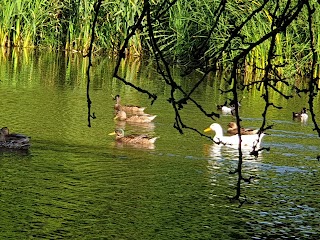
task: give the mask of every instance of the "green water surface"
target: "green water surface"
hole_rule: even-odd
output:
[[[255,176],[251,184],[243,184],[242,190],[248,201],[239,209],[239,203],[228,201],[235,193],[236,176],[228,173],[237,167],[237,150],[216,146],[206,138],[187,130],[182,136],[173,128],[174,113],[167,100],[171,93],[150,63],[141,67],[138,62],[122,66],[121,72],[132,82],[141,86],[158,95],[158,100],[151,106],[148,97],[112,78],[114,63],[113,59],[94,59],[91,75],[91,90],[92,110],[98,118],[92,120],[92,128],[87,127],[86,70],[87,60],[79,56],[66,56],[62,54],[44,53],[27,55],[15,54],[1,58],[0,86],[1,106],[0,123],[11,130],[31,136],[32,146],[28,152],[0,151],[0,158],[0,239],[182,239],[320,239],[320,217],[319,162],[316,158],[320,151],[319,138],[313,130],[311,119],[305,124],[291,120],[292,111],[298,111],[307,104],[306,96],[285,100],[274,94],[273,100],[276,105],[283,105],[283,110],[272,109],[268,114],[268,124],[275,124],[263,141],[263,146],[272,148],[269,152],[264,150],[257,159],[245,153],[243,170],[246,177]],[[123,103],[147,106],[146,113],[158,115],[153,123],[140,126],[115,122],[112,97],[116,94],[121,94]],[[240,113],[243,125],[247,127],[260,127],[264,107],[260,92],[253,90],[239,94],[243,97]],[[116,145],[113,137],[108,135],[117,125],[125,128],[126,133],[142,133],[160,137],[152,149]],[[219,79],[211,78],[199,87],[194,96],[208,111],[216,111],[216,105],[224,102],[226,97],[220,94],[219,89],[222,85]],[[181,112],[185,122],[202,131],[213,122],[204,116],[190,103]],[[199,73],[182,79],[175,70],[174,75],[184,88],[191,88]],[[216,121],[224,127],[235,118],[231,116],[222,116]],[[315,109],[318,118],[320,112],[317,97]]]

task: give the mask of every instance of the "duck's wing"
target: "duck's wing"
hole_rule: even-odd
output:
[[[259,146],[262,140],[262,138],[266,135],[263,133],[260,134],[247,135],[243,135],[242,138],[242,145],[247,146],[252,146],[250,147]]]
[[[225,145],[238,145],[239,143],[239,139],[238,135],[234,135],[230,136],[221,136],[219,137],[215,136],[213,140],[214,140],[215,143]]]
[[[30,147],[30,143],[28,138],[23,138],[19,139],[8,139],[4,142],[0,142],[0,147],[12,149],[28,149]]]
[[[127,121],[136,122],[150,122],[155,119],[155,117],[158,115],[134,115],[132,116],[128,118],[127,117]]]
[[[144,111],[145,109],[145,107],[138,106],[134,105],[124,105],[123,107],[122,105],[122,110],[128,112],[139,112],[139,113]]]
[[[129,135],[125,137],[126,139],[127,140],[123,139],[124,143],[125,142],[137,144],[151,144],[155,142],[158,137],[151,137],[147,135],[143,134],[139,135],[135,135],[131,134],[133,135]]]
[[[234,135],[238,134],[238,130],[233,128],[229,128],[228,127],[227,132],[229,135]]]
[[[244,135],[251,135],[258,134],[260,130],[261,129],[255,129],[241,128],[241,134]]]
[[[26,136],[27,135],[12,133],[14,134],[10,134],[6,136],[6,142],[16,142],[17,144],[21,143],[21,144],[25,143],[29,143],[30,139],[30,137]]]
[[[255,134],[251,135],[242,135],[241,138],[241,145],[244,146],[250,146],[252,147],[260,144],[263,136],[264,136],[264,134],[260,134],[260,137],[258,134]],[[219,138],[217,137],[214,138],[214,141],[218,144],[233,146],[235,145],[239,145],[239,135],[234,135],[232,136],[223,136]]]
[[[245,128],[241,128],[241,135],[250,135],[257,134],[259,133],[259,129],[253,129]],[[230,135],[234,135],[238,134],[238,129],[236,128],[229,128],[228,127],[227,132]]]

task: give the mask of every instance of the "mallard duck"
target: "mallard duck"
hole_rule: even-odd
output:
[[[238,134],[238,128],[236,123],[235,122],[231,122],[226,126],[228,126],[227,133],[230,135],[234,135]],[[259,133],[259,129],[255,129],[241,128],[241,132],[240,130],[241,135],[250,135],[257,134]]]
[[[143,112],[145,108],[145,107],[138,106],[132,105],[121,105],[120,103],[121,99],[119,95],[116,95],[114,98],[115,101],[116,99],[116,105],[115,103],[114,108],[116,111],[120,111],[121,110],[126,112],[130,112],[143,113]]]
[[[222,114],[227,115],[235,115],[235,104],[231,101],[229,105],[228,106],[227,101],[224,101],[226,102],[222,105],[217,105],[217,110],[221,110],[222,112]],[[240,103],[238,103],[238,108],[240,105]]]
[[[235,107],[230,107],[224,106],[221,108],[222,114],[227,115],[235,115]]]
[[[222,110],[222,108],[227,106],[227,101],[225,101],[225,103],[221,105],[217,105],[217,110]]]
[[[232,146],[237,145],[239,145],[239,137],[237,134],[232,136],[224,136],[223,134],[223,130],[220,124],[216,123],[214,123],[210,125],[210,127],[205,129],[204,132],[214,131],[216,133],[213,139],[214,142],[218,144],[228,145]],[[261,133],[262,134],[245,135],[241,136],[241,145],[244,146],[255,147],[259,147],[260,144],[262,139],[265,134]]]
[[[307,121],[308,117],[307,110],[304,106],[304,108],[302,108],[301,112],[293,112],[292,114],[293,120],[301,120],[299,121],[303,122]]]
[[[7,127],[3,127],[0,131],[0,148],[19,149],[28,149],[30,146],[30,137],[20,134],[13,133],[11,134],[10,135],[9,130]]]
[[[145,145],[154,144],[156,140],[159,137],[153,137],[153,138],[143,134],[144,135],[133,135],[135,134],[125,136],[124,134],[124,130],[122,129],[117,129],[113,132],[108,134],[109,135],[116,135],[116,141],[119,142],[129,144],[140,144]]]
[[[127,117],[127,115],[125,111],[120,110],[119,112],[118,110],[114,119],[119,119],[121,121],[133,122],[138,123],[148,123],[154,120],[157,115],[151,115],[147,114],[141,115],[133,115],[129,117]]]

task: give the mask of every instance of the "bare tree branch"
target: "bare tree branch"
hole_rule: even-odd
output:
[[[92,64],[92,52],[95,36],[95,31],[96,23],[98,18],[99,10],[101,6],[102,2],[102,0],[97,0],[97,1],[94,6],[94,19],[92,24],[91,33],[91,39],[90,44],[88,49],[88,53],[83,57],[88,57],[89,59],[89,61],[88,66],[86,71],[87,81],[87,91],[86,89],[87,96],[88,114],[87,120],[88,118],[88,127],[91,127],[91,119],[95,119],[96,117],[94,113],[91,114],[91,106],[92,102],[90,98],[90,71]]]

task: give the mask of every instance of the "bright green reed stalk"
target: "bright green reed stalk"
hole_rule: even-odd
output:
[[[0,5],[0,12],[1,16],[0,27],[0,40],[1,46],[6,46],[10,47],[10,40],[9,42],[10,35],[10,31],[12,24],[12,17],[14,13],[14,5],[12,1],[8,0],[4,0],[2,5]]]

